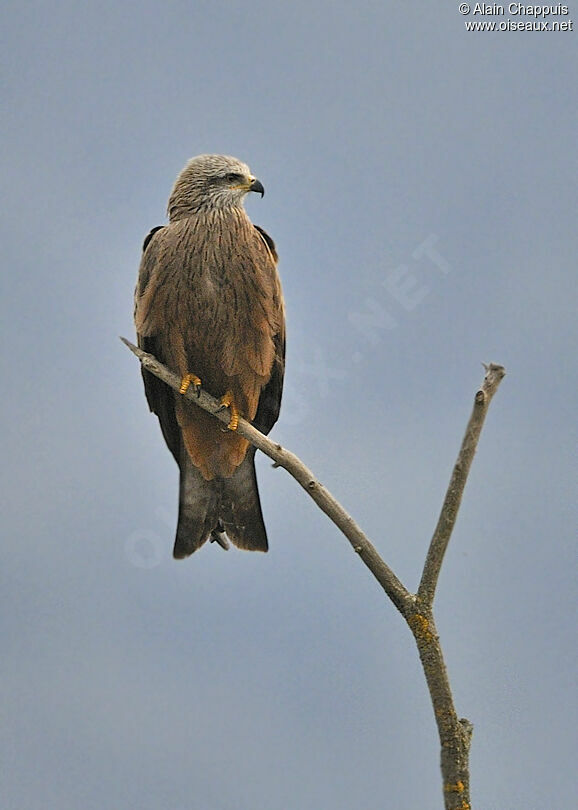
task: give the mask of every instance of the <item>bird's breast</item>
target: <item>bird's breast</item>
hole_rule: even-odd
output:
[[[273,294],[269,256],[248,217],[242,216],[198,218],[182,224],[178,253],[174,257],[173,267],[178,277],[171,307],[175,315],[169,328],[178,333],[183,345],[189,367],[185,371],[198,374],[213,377],[220,371],[226,376],[242,374],[268,377],[273,355]]]

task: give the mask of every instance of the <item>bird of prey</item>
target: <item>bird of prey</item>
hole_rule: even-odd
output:
[[[145,391],[150,409],[158,416],[163,436],[180,469],[179,509],[174,558],[186,558],[210,538],[227,547],[226,536],[240,549],[267,551],[268,543],[261,509],[254,464],[255,448],[235,432],[240,415],[266,434],[278,419],[284,374],[285,340],[284,306],[274,242],[264,230],[252,224],[243,207],[247,192],[265,192],[246,164],[228,155],[200,155],[190,160],[178,176],[168,202],[169,223],[153,229],[145,239],[135,295],[135,322],[139,346],[180,375],[182,382],[180,394],[143,369]],[[230,409],[229,428],[182,395],[190,385],[201,386]]]

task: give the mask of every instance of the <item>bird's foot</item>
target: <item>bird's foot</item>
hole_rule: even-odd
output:
[[[233,431],[237,429],[240,415],[237,407],[234,401],[233,395],[231,391],[227,391],[221,399],[221,406],[219,410],[223,410],[227,406],[230,410],[230,421],[226,429]]]
[[[201,386],[201,379],[196,375],[192,373],[188,373],[182,377],[180,391],[181,394],[185,394],[189,388],[192,383],[198,398],[200,396]]]

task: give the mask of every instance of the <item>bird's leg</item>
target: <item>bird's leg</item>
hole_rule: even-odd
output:
[[[185,394],[192,383],[195,389],[198,398],[200,396],[201,386],[201,379],[196,375],[192,373],[188,373],[182,377],[180,391],[181,394]]]
[[[221,399],[221,410],[226,407],[229,407],[231,416],[230,417],[230,421],[227,427],[228,429],[233,431],[237,429],[240,415],[237,407],[234,401],[233,395],[231,391],[227,391]]]

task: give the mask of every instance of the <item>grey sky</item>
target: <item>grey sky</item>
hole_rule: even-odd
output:
[[[473,721],[472,784],[475,807],[540,809],[575,794],[575,477],[576,33],[467,33],[457,4],[348,3],[174,2],[10,3],[2,25],[3,121],[3,415],[4,434],[1,711],[2,807],[10,810],[118,808],[193,810],[296,810],[441,806],[438,742],[420,667],[408,631],[347,544],[286,475],[261,458],[257,467],[271,550],[266,557],[207,547],[185,563],[171,560],[177,501],[177,469],[146,406],[137,363],[116,336],[132,334],[132,295],[144,234],[162,222],[172,182],[188,158],[202,152],[232,153],[248,163],[267,189],[265,198],[248,200],[248,214],[277,240],[287,307],[288,359],[285,405],[273,436],[301,456],[354,515],[407,586],[414,589],[485,360],[503,363],[509,372],[491,409],[441,581],[436,611],[459,712]]]

